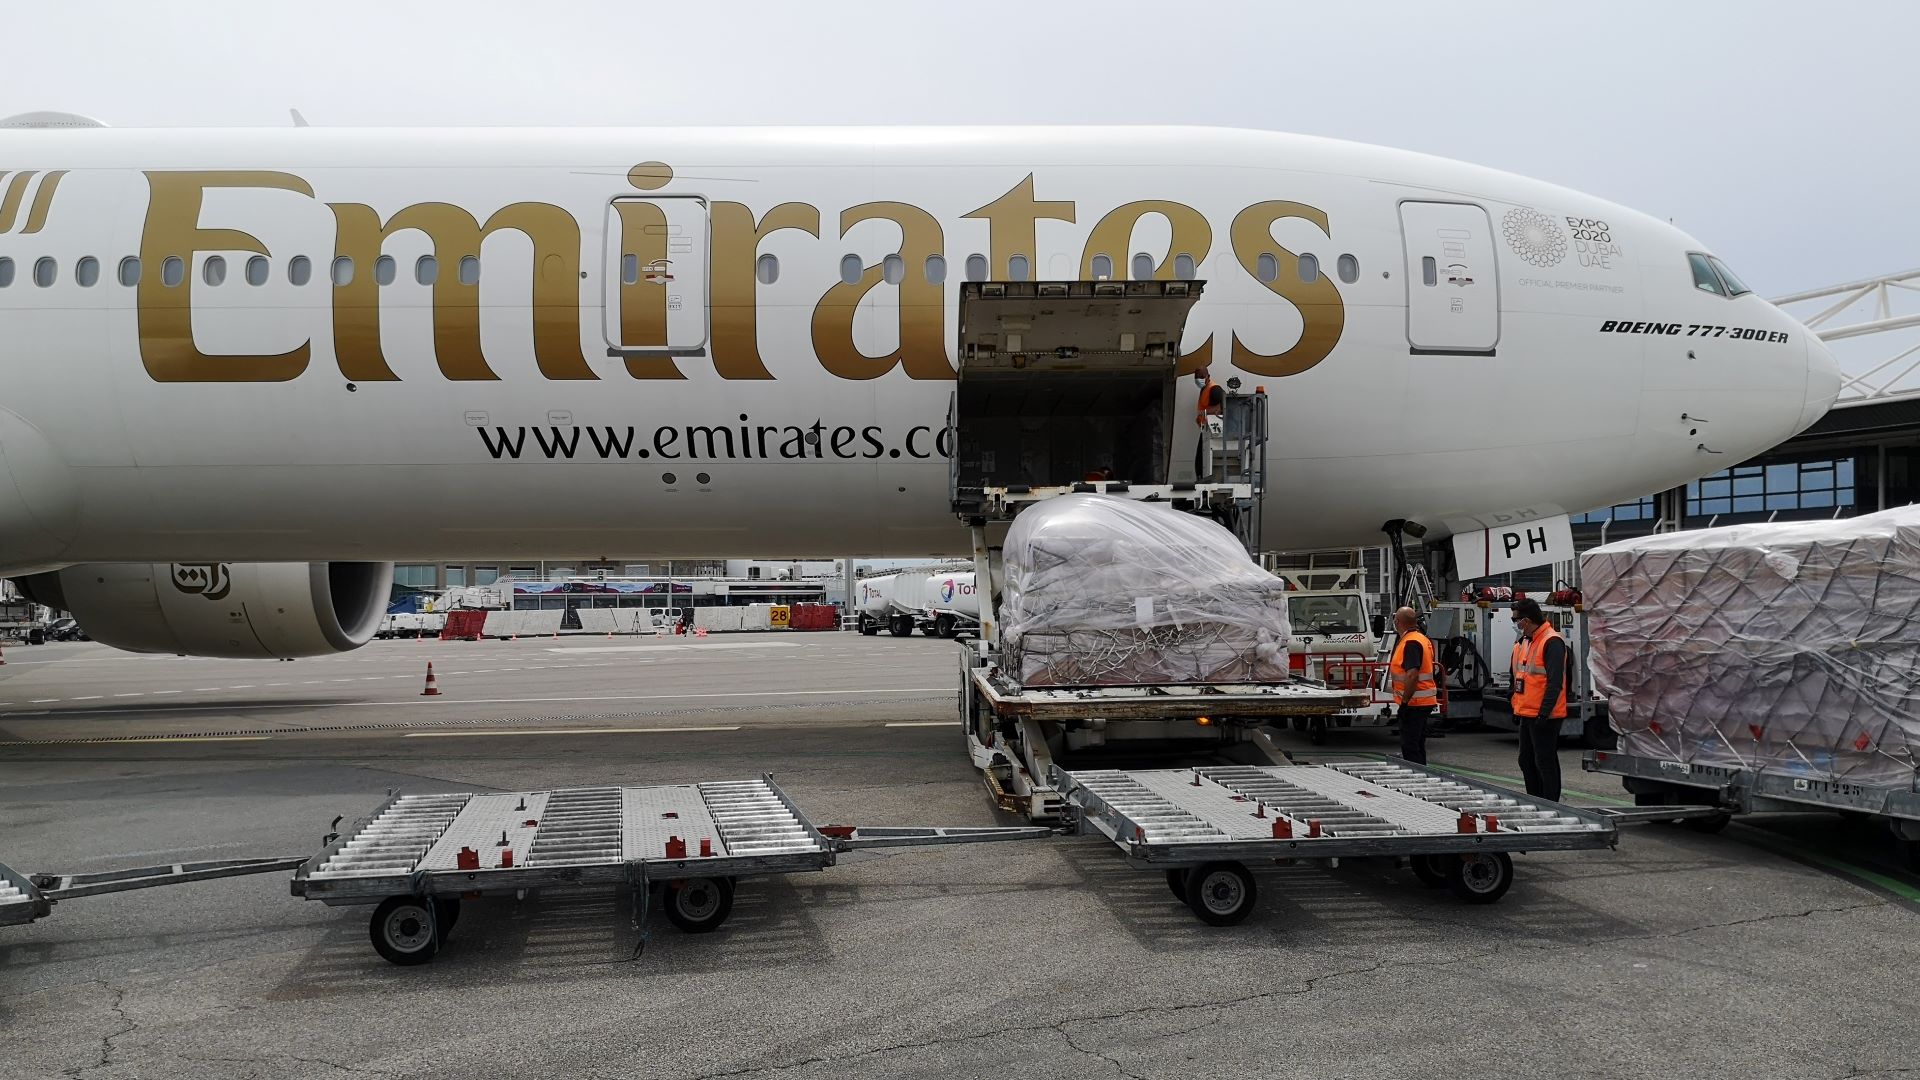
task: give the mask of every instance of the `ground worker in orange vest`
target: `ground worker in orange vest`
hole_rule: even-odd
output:
[[[1401,756],[1409,762],[1426,764],[1425,740],[1428,720],[1438,704],[1437,656],[1432,640],[1419,630],[1417,613],[1410,607],[1402,607],[1395,612],[1396,644],[1389,667],[1390,684],[1401,738]]]
[[[1200,429],[1196,445],[1195,464],[1195,481],[1205,482],[1212,480],[1212,470],[1209,466],[1209,449],[1210,435],[1208,420],[1209,416],[1225,416],[1225,390],[1211,379],[1209,369],[1202,368],[1194,372],[1194,382],[1199,389],[1196,414],[1196,423]]]
[[[1513,618],[1521,634],[1514,673],[1512,709],[1519,736],[1519,762],[1528,794],[1556,801],[1561,799],[1562,783],[1557,743],[1562,720],[1566,718],[1571,652],[1564,639],[1546,620],[1537,601],[1522,598],[1513,605]]]

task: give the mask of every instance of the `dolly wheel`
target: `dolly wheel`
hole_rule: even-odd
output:
[[[1215,926],[1229,926],[1243,921],[1252,910],[1257,900],[1257,888],[1251,873],[1238,862],[1214,862],[1203,864],[1191,871],[1187,879],[1186,899],[1189,906],[1202,921]]]
[[[667,917],[675,926],[687,933],[706,933],[717,929],[730,914],[734,892],[733,882],[727,878],[693,878],[669,884],[665,899]]]
[[[1429,888],[1439,888],[1447,886],[1449,881],[1449,862],[1454,856],[1417,854],[1410,857],[1410,865],[1413,872],[1423,885]]]
[[[1184,868],[1170,868],[1165,871],[1166,881],[1175,898],[1183,903],[1187,902],[1187,886],[1188,870]]]
[[[1496,902],[1507,892],[1513,882],[1513,871],[1511,857],[1504,853],[1475,853],[1454,857],[1448,867],[1448,885],[1455,895],[1471,904],[1490,904]]]
[[[1732,813],[1721,812],[1706,816],[1681,819],[1680,824],[1691,831],[1709,835],[1721,832],[1732,821]]]
[[[394,896],[382,901],[375,910],[370,922],[370,938],[375,949],[384,958],[395,965],[409,966],[427,963],[437,954],[441,943],[441,934],[437,928],[431,901],[411,896]]]

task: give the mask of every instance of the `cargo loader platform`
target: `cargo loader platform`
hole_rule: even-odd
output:
[[[921,846],[1043,838],[1054,834],[1047,828],[892,828],[816,827],[768,775],[757,779],[654,786],[610,786],[527,792],[393,796],[297,869],[291,885],[293,895],[330,904],[374,904],[369,933],[376,952],[397,965],[421,964],[433,959],[458,920],[461,899],[556,888],[625,884],[633,889],[637,927],[657,885],[669,920],[686,932],[716,930],[731,912],[735,882],[746,877],[825,870],[844,852],[866,848]]]
[[[1513,852],[1610,848],[1618,841],[1617,816],[1535,798],[1394,759],[1383,762],[1333,762],[1322,765],[1200,767],[1192,769],[1053,771],[1049,781],[1071,805],[1078,832],[1101,834],[1120,848],[1133,868],[1165,870],[1170,889],[1204,922],[1227,926],[1244,920],[1257,901],[1257,886],[1249,865],[1307,859],[1405,857],[1423,884],[1447,887],[1468,903],[1499,901],[1513,882]]]

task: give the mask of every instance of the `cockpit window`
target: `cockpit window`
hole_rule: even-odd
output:
[[[1707,256],[1696,253],[1689,253],[1688,258],[1692,273],[1695,287],[1700,290],[1722,296],[1726,295],[1725,289]]]
[[[1722,261],[1716,257],[1709,256],[1708,260],[1723,282],[1729,296],[1738,296],[1747,294],[1752,291],[1738,277],[1734,275]]]

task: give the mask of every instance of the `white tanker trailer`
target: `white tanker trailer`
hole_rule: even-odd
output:
[[[909,636],[917,629],[929,636],[952,638],[964,632],[979,630],[979,611],[973,571],[905,571],[863,579],[857,583],[855,609],[858,628],[863,635],[874,636],[883,628],[898,637]]]

